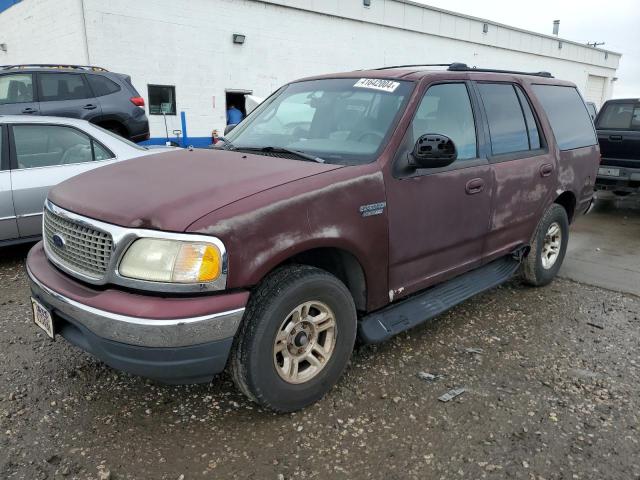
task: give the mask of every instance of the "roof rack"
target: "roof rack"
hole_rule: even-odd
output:
[[[511,70],[489,69],[479,68],[475,67],[469,67],[463,63],[453,63],[448,66],[448,71],[468,71],[477,72],[498,73],[502,73],[524,75],[537,76],[549,78],[554,78],[551,73],[546,71],[532,72],[527,72]]]
[[[551,73],[546,71],[532,72],[527,72],[507,70],[487,69],[467,66],[465,63],[455,62],[454,63],[440,64],[414,64],[391,66],[377,68],[373,70],[381,70],[405,68],[424,67],[448,67],[447,71],[472,72],[503,73],[524,75],[537,76],[549,78],[554,78]]]
[[[102,67],[85,65],[77,65],[55,64],[21,64],[17,65],[4,65],[0,66],[0,70],[25,69],[33,68],[54,69],[65,69],[80,70],[89,71],[108,72],[108,70]]]
[[[402,68],[425,67],[449,67],[453,64],[409,64],[405,65],[401,65],[391,66],[381,67],[373,69],[374,70],[380,70],[395,69]]]

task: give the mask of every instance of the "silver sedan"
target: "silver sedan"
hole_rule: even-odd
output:
[[[83,120],[44,116],[32,117],[24,116],[0,116],[0,246],[36,240],[41,234],[43,205],[49,189],[64,180],[76,175],[112,162],[162,152],[166,148],[150,148],[139,146],[108,131]]]

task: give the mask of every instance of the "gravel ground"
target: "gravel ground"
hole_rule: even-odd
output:
[[[224,374],[212,384],[195,386],[162,386],[112,370],[63,341],[50,342],[31,322],[27,281],[23,266],[27,248],[3,249],[0,267],[0,479],[150,479],[239,478],[272,479],[307,478],[404,478],[640,479],[640,298],[559,279],[546,288],[532,289],[514,281],[467,302],[433,322],[376,347],[358,347],[345,377],[320,403],[300,413],[280,416],[260,410],[241,396]],[[457,386],[467,391],[445,404],[437,398]],[[419,371],[438,375],[434,382],[419,377]]]

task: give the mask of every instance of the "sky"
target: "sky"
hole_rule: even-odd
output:
[[[582,43],[606,42],[600,47],[623,54],[616,75],[619,79],[614,85],[613,98],[640,97],[640,0],[611,0],[607,2],[600,0],[538,0],[534,2],[494,0],[412,0],[420,3],[540,33],[552,34],[553,20],[560,19],[559,37]]]

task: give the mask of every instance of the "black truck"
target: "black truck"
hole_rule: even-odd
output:
[[[616,99],[605,102],[595,121],[602,158],[596,181],[596,190],[607,190],[621,196],[640,192],[640,99]]]

